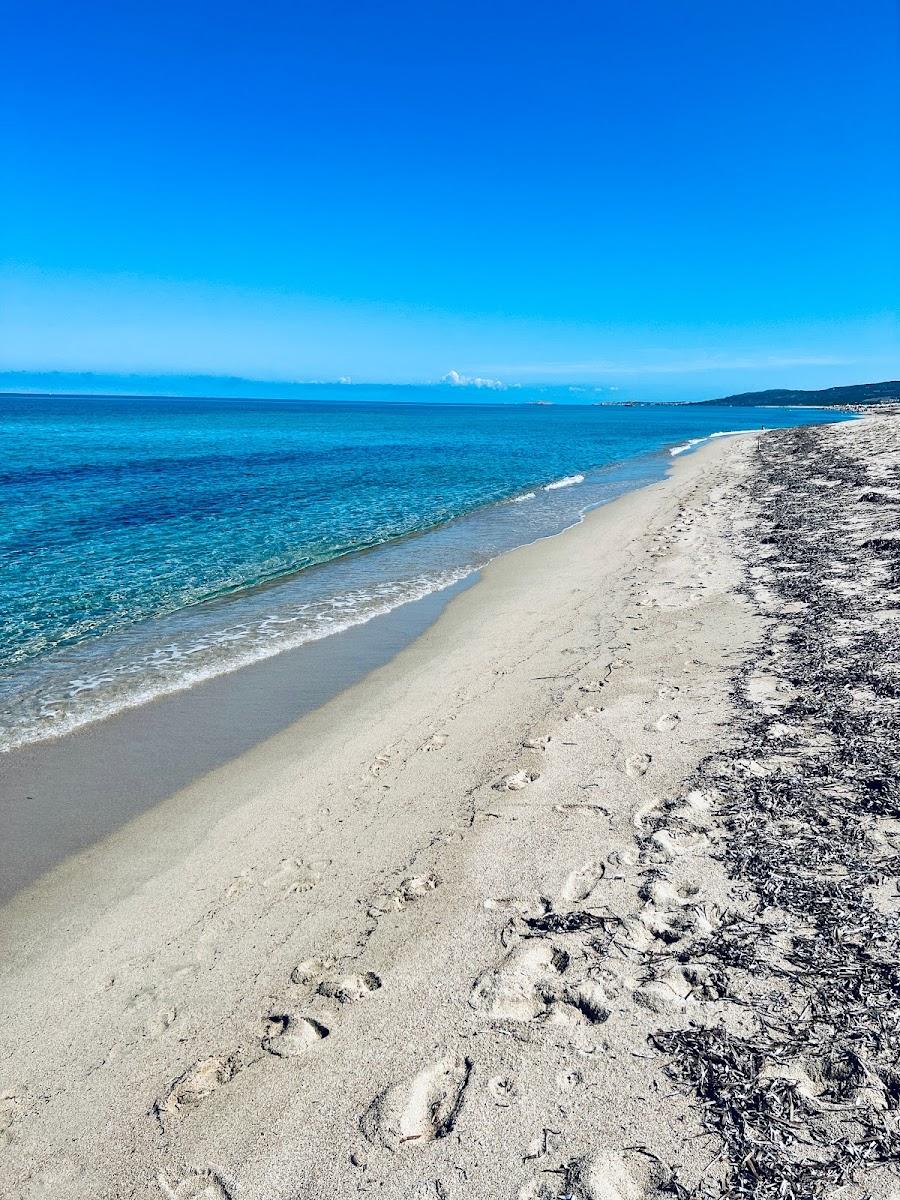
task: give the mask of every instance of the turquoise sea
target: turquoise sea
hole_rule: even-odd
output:
[[[398,388],[405,402],[373,401],[365,386],[329,391],[310,387],[310,400],[277,400],[0,396],[0,717],[0,749],[59,734],[86,722],[357,623],[458,581],[502,551],[571,526],[589,509],[663,474],[675,453],[719,432],[841,419],[824,411],[656,405],[488,404],[433,403],[434,389]]]

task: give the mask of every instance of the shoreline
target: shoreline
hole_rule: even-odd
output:
[[[739,861],[744,838],[772,837],[768,853],[787,853],[798,834],[779,820],[783,781],[836,757],[809,705],[790,708],[805,676],[786,653],[800,634],[826,668],[848,605],[799,610],[791,591],[844,586],[828,554],[833,530],[840,560],[871,559],[858,534],[860,516],[883,525],[894,509],[863,497],[888,488],[892,427],[877,420],[838,426],[729,438],[677,459],[671,476],[595,510],[578,526],[500,557],[415,641],[352,688],[56,868],[0,910],[4,1012],[0,1026],[0,1180],[24,1200],[46,1193],[79,1200],[288,1200],[339,1195],[547,1200],[637,1200],[780,1173],[801,1194],[817,1195],[821,1159],[848,1200],[889,1196],[885,1173],[852,1149],[859,1114],[876,1130],[888,1044],[870,1054],[844,1113],[803,1044],[762,1041],[778,1024],[796,1028],[793,994],[815,1013],[833,984],[790,983],[787,958],[828,904],[791,925],[794,900],[809,886],[797,865],[780,893],[762,903],[770,874],[749,875]],[[848,876],[825,871],[818,886],[860,911],[875,878],[854,834]],[[694,1086],[721,1062],[754,1071],[718,1107]],[[863,812],[858,829],[881,847],[879,872],[890,874],[896,831]],[[876,618],[888,633],[874,576],[866,581],[860,652]],[[753,1138],[785,1137],[787,1111],[801,1132],[756,1161]],[[750,1129],[752,1145],[733,1137],[727,1114],[747,1100],[733,1129]],[[750,826],[735,833],[748,792],[757,804]],[[844,692],[827,682],[814,693],[846,708]],[[871,674],[882,713],[891,692]],[[803,838],[818,831],[806,814]]]
[[[572,431],[577,443],[561,461],[558,444],[562,430],[555,428],[554,453],[542,460],[530,425],[522,434],[535,454],[531,470],[498,471],[512,491],[489,502],[468,506],[451,520],[447,511],[434,523],[421,516],[422,530],[375,539],[367,548],[331,555],[300,570],[261,570],[221,595],[213,589],[201,603],[164,607],[153,616],[151,598],[167,596],[166,572],[151,572],[137,593],[126,562],[121,564],[123,596],[133,620],[112,621],[105,602],[98,605],[96,635],[57,642],[69,618],[52,596],[67,583],[50,560],[46,574],[28,575],[17,585],[8,581],[5,652],[26,658],[0,672],[0,703],[7,714],[0,742],[5,752],[66,735],[130,708],[136,708],[354,626],[457,582],[499,554],[575,524],[583,512],[651,478],[664,476],[671,451],[731,431],[734,419],[711,410],[701,419],[659,421],[648,430],[621,417]],[[25,639],[19,651],[9,639],[22,614],[35,610],[21,632]],[[217,562],[215,537],[195,548],[195,558]],[[793,418],[795,413],[761,419],[742,414],[742,427]],[[114,568],[106,550],[95,569],[107,574]],[[27,654],[44,638],[46,652]],[[184,579],[175,554],[174,579]],[[253,521],[241,537],[255,537]],[[590,470],[572,464],[595,461]],[[516,480],[531,487],[525,497]],[[242,529],[242,517],[235,513],[236,529]]]
[[[372,623],[391,619],[398,609],[427,608],[435,598],[471,584],[473,577],[499,556],[563,532],[582,521],[589,512],[633,490],[666,477],[674,451],[665,447],[587,468],[577,474],[534,484],[502,498],[491,500],[436,523],[334,556],[335,557],[256,582],[157,617],[146,617],[137,622],[137,628],[158,628],[165,622],[182,620],[193,613],[223,611],[235,604],[274,594],[330,572],[421,544],[428,545],[436,538],[504,512],[508,505],[563,490],[588,479],[588,490],[595,490],[594,497],[567,515],[557,514],[552,523],[540,530],[521,528],[512,542],[495,547],[488,557],[482,557],[473,545],[468,547],[471,558],[448,569],[451,576],[445,583],[432,578],[423,594],[403,597],[384,609],[374,609],[366,616],[332,628],[328,633],[257,647],[254,654],[249,648],[216,663],[207,663],[200,674],[188,673],[179,678],[156,679],[157,690],[119,698],[114,708],[64,718],[42,734],[31,728],[0,750],[0,765],[6,755],[67,738],[135,710],[143,710],[183,693],[193,692],[217,680],[265,666],[268,661],[289,654],[302,655],[313,643],[341,637]],[[109,639],[115,639],[122,631],[113,629],[97,643],[88,640],[73,647],[74,653],[109,649]],[[715,433],[691,441],[690,448],[728,433]],[[601,489],[603,484],[613,489],[610,495]],[[42,669],[41,662],[25,664]]]
[[[564,534],[591,518],[594,513],[642,489],[668,480],[685,453],[693,454],[721,439],[755,434],[754,429],[712,434],[668,449],[660,460],[663,478],[650,479],[588,509],[572,524],[504,551],[454,583],[326,637],[289,648],[93,720],[61,734],[26,743],[0,753],[0,782],[9,826],[0,847],[0,907],[70,857],[90,849],[131,820],[292,726],[390,661],[424,634],[437,620],[455,596],[479,583],[497,560]],[[73,794],[79,798],[74,814],[69,800]],[[629,459],[616,468],[628,470]]]
[[[32,861],[34,836],[30,828],[23,838],[10,838],[0,853],[8,877],[24,880],[0,899],[0,912],[59,872],[77,871],[78,862],[155,809],[181,805],[178,798],[230,766],[239,771],[241,761],[253,762],[271,743],[273,755],[284,753],[295,741],[316,740],[318,727],[306,732],[305,723],[329,724],[332,706],[340,709],[371,692],[377,692],[386,676],[393,684],[408,668],[405,657],[431,656],[445,639],[465,636],[466,613],[454,620],[452,633],[436,627],[450,616],[455,596],[472,588],[480,589],[474,611],[490,606],[493,573],[516,575],[518,555],[527,556],[546,543],[565,538],[610,510],[617,516],[621,507],[652,488],[665,488],[690,460],[714,449],[715,441],[668,460],[666,477],[631,490],[586,512],[578,523],[501,554],[465,580],[326,639],[290,650],[114,715],[58,738],[27,745],[0,756],[4,791],[32,797],[35,781],[45,781],[45,817],[37,828],[37,836],[70,839],[71,851],[48,860],[45,870],[22,872],[22,863]],[[313,669],[334,669],[334,653],[347,645],[346,673],[325,690],[325,699],[308,705],[302,698],[295,720],[251,721],[250,741],[235,754],[228,751],[241,737],[235,727],[260,691],[274,690],[284,704],[295,704],[295,665],[311,659]],[[65,806],[73,767],[82,795],[109,804],[113,814],[87,813],[87,836],[79,845]],[[145,778],[146,770],[156,770],[161,746],[173,738],[184,759],[186,775],[163,764],[162,780],[181,780],[175,786],[159,785],[160,774]],[[215,745],[212,755],[195,754],[195,721],[199,707],[201,733],[211,730]],[[122,775],[138,808],[122,814]],[[216,721],[224,706],[229,710],[223,739],[217,738]],[[372,635],[388,638],[388,646],[372,645]],[[231,705],[237,689],[245,697],[236,709]],[[114,769],[104,770],[109,757]]]
[[[426,630],[455,594],[477,583],[477,571],[468,578],[361,624],[91,722],[58,737],[44,739],[0,753],[0,788],[4,794],[5,836],[0,845],[0,907],[69,857],[90,848],[136,817],[292,725],[387,662]],[[74,815],[70,797],[79,797]]]

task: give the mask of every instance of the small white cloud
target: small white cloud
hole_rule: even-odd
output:
[[[351,384],[352,380],[350,376],[341,376],[338,381],[339,384],[347,385]]]
[[[441,378],[441,383],[456,387],[467,387],[484,388],[494,390],[505,390],[507,386],[501,380],[469,376],[452,369]]]

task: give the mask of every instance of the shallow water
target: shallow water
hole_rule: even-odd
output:
[[[359,623],[456,582],[502,551],[566,528],[592,507],[663,474],[673,454],[716,432],[806,423],[837,416],[809,410],[499,404],[481,405],[367,402],[361,386],[360,401],[269,401],[76,397],[0,396],[0,497],[4,519],[0,545],[0,663],[1,749],[48,736]]]

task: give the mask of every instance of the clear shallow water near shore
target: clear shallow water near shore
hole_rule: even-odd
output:
[[[4,518],[0,541],[0,750],[40,739],[356,624],[455,583],[504,550],[567,528],[589,509],[664,473],[672,455],[717,432],[815,422],[838,416],[817,411],[659,406],[486,405],[12,396],[0,396],[0,502]]]

